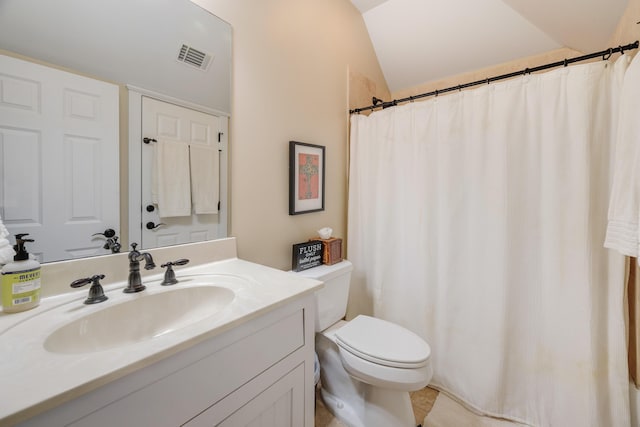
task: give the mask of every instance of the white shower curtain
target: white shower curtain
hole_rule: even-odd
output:
[[[625,56],[616,61],[579,65],[508,81],[364,115],[352,115],[349,192],[348,255],[354,266],[349,316],[366,312],[398,323],[422,335],[431,345],[434,374],[432,383],[482,412],[542,427],[626,427],[630,425],[623,303],[624,259],[620,254],[603,248],[609,193],[618,96],[628,60]]]

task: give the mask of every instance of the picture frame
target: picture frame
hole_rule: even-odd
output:
[[[324,210],[325,192],[325,147],[323,146],[294,141],[289,141],[289,215],[294,215],[322,211]]]

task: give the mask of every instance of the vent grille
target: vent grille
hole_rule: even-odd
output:
[[[202,70],[206,70],[211,62],[212,55],[187,45],[183,44],[180,49],[177,59],[180,62],[184,63]]]

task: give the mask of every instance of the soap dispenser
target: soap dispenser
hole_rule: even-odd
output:
[[[33,239],[24,239],[28,234],[16,234],[16,240],[14,261],[7,264],[2,268],[0,285],[1,289],[1,296],[3,311],[7,313],[14,313],[30,309],[39,305],[40,299],[40,289],[41,285],[40,274],[41,270],[39,262],[34,259],[31,259],[25,247],[25,242],[33,242]]]

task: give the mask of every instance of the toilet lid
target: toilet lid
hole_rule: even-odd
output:
[[[425,366],[430,355],[430,347],[423,339],[416,334],[396,324],[372,317],[360,315],[335,332],[336,342],[341,348],[366,360],[379,364],[392,367],[413,368]]]

